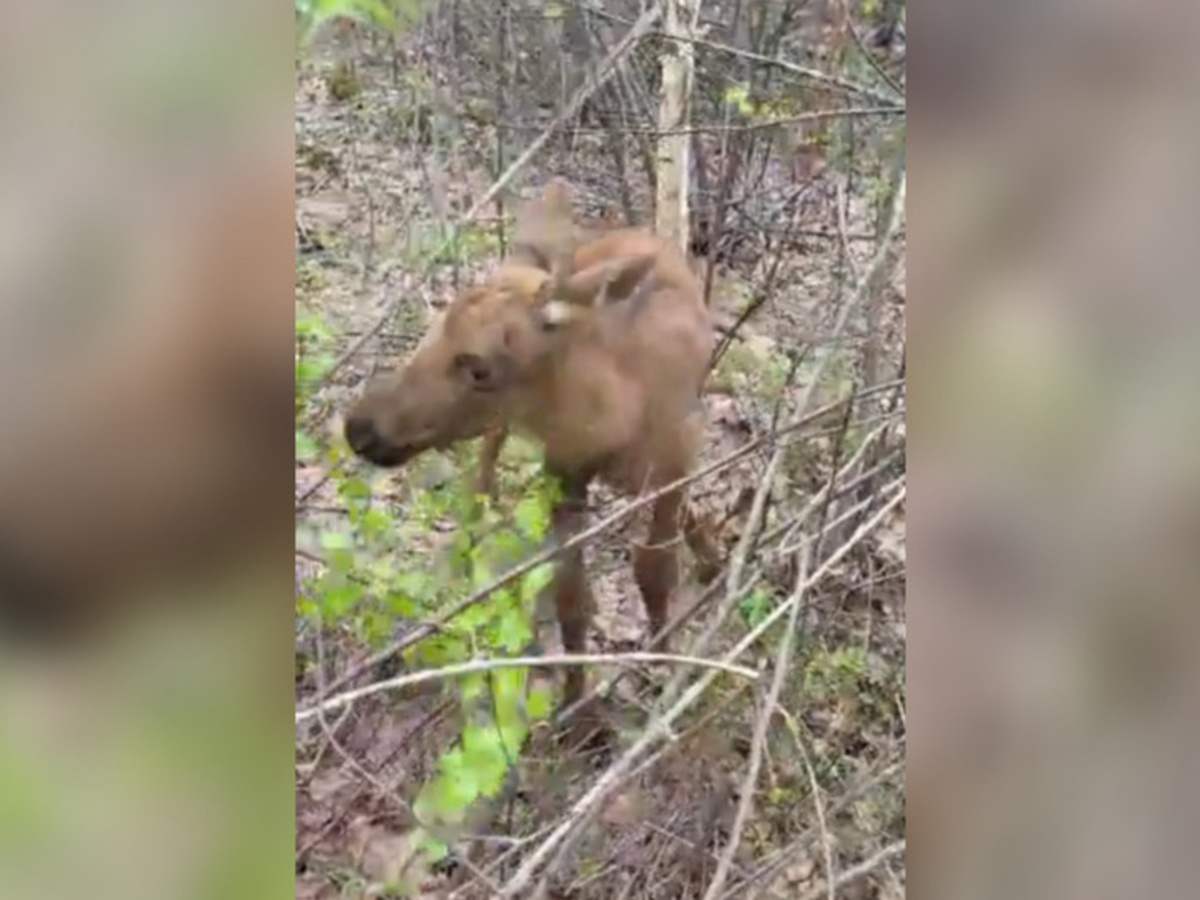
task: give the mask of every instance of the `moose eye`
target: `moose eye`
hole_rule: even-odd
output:
[[[476,354],[463,353],[456,356],[454,363],[456,370],[468,383],[473,389],[484,391],[493,389],[495,385],[492,367],[485,358]]]

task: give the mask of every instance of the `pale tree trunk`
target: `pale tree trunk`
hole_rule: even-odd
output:
[[[685,40],[667,40],[662,57],[662,87],[658,126],[660,133],[657,144],[657,191],[655,209],[655,229],[660,235],[675,240],[686,253],[689,243],[689,207],[690,135],[686,133],[695,49],[688,39],[695,36],[701,0],[663,0],[664,30],[667,35]]]

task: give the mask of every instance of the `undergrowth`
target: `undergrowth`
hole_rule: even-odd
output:
[[[444,615],[451,606],[491,586],[504,573],[541,548],[550,533],[551,514],[560,486],[544,474],[531,447],[511,439],[500,464],[504,484],[520,491],[512,509],[497,507],[473,491],[467,445],[448,455],[454,472],[434,489],[410,490],[401,505],[378,495],[340,440],[320,440],[304,427],[308,406],[332,362],[330,329],[319,315],[307,314],[296,318],[296,449],[298,462],[323,465],[346,516],[335,523],[300,526],[296,543],[322,562],[322,571],[297,598],[297,615],[315,627],[334,631],[372,649],[380,649],[404,629]],[[534,724],[547,718],[552,702],[546,689],[527,689],[528,669],[513,667],[464,676],[445,686],[457,696],[463,722],[456,739],[442,751],[436,773],[420,791],[412,810],[430,835],[423,845],[434,861],[448,849],[434,834],[459,823],[477,800],[496,796]],[[411,669],[434,669],[471,660],[519,656],[535,642],[536,602],[552,574],[545,563],[493,591],[402,652],[402,662]],[[415,485],[437,465],[434,458],[409,469]],[[453,528],[441,547],[432,538]]]

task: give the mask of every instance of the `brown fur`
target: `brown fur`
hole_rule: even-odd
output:
[[[356,453],[379,465],[402,465],[420,453],[484,434],[480,489],[494,493],[494,462],[510,428],[542,443],[548,470],[563,479],[565,498],[553,515],[556,538],[564,541],[582,527],[588,486],[597,477],[628,496],[652,490],[687,475],[705,436],[700,396],[715,336],[700,286],[680,251],[648,230],[627,228],[580,235],[573,222],[566,185],[553,181],[541,199],[521,210],[514,252],[484,284],[458,295],[422,340],[412,357],[392,374],[368,386],[346,415],[346,438]],[[702,580],[715,575],[716,556],[698,521],[687,512],[683,491],[673,491],[654,502],[648,542],[634,551],[634,570],[653,634],[666,626],[670,599],[678,583],[677,545],[681,529],[702,563]],[[556,609],[566,651],[583,652],[593,603],[579,548],[561,559],[554,586]],[[578,700],[583,688],[583,670],[568,670],[566,702]]]

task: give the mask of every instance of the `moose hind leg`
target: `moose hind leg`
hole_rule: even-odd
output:
[[[703,585],[708,585],[719,575],[722,568],[721,554],[714,540],[709,521],[697,513],[691,505],[686,505],[683,520],[684,537],[696,561],[696,573],[698,581]]]
[[[678,563],[676,546],[680,533],[679,515],[683,496],[676,491],[664,495],[654,504],[651,523],[646,544],[634,548],[634,573],[645,607],[652,639],[662,631],[668,621],[670,601],[678,582]],[[658,642],[659,649],[666,650],[667,642],[665,638]]]

